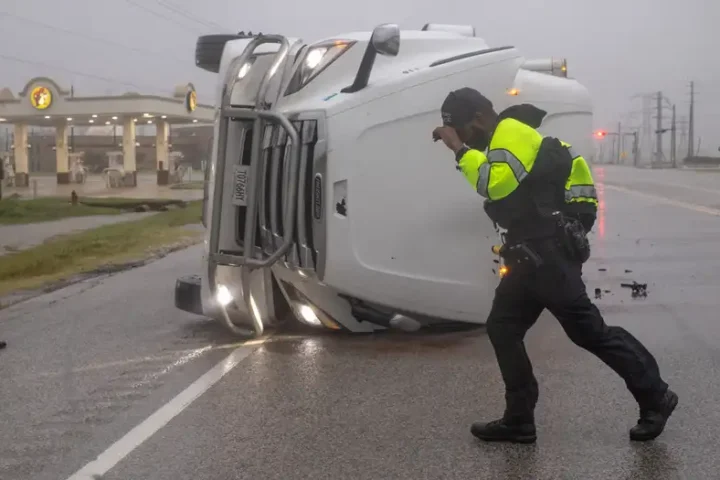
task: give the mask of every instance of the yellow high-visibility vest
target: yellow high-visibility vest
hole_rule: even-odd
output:
[[[597,194],[590,168],[583,156],[573,150],[571,145],[565,142],[561,142],[569,151],[573,159],[571,173],[565,185],[565,203],[578,203],[583,202],[592,204],[598,206]]]
[[[471,149],[466,152],[458,162],[458,166],[467,180],[476,190],[482,196],[492,201],[499,200],[510,195],[527,176],[532,169],[543,139],[542,135],[530,126],[509,117],[499,122],[492,137],[487,155],[478,150]]]

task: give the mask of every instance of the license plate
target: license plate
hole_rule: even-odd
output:
[[[249,174],[250,166],[240,165],[236,165],[234,171],[234,183],[232,204],[236,206],[247,206],[249,179]]]

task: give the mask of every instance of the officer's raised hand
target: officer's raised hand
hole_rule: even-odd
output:
[[[436,127],[433,131],[433,141],[442,140],[445,145],[455,153],[459,151],[464,145],[457,132],[453,127],[445,125],[445,126]]]

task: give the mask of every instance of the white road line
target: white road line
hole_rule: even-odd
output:
[[[653,200],[670,205],[691,210],[697,212],[704,213],[716,216],[720,216],[720,210],[696,204],[671,199],[667,197],[641,192],[627,188],[613,185],[605,184],[605,188],[626,193],[637,196]]]
[[[229,355],[176,396],[103,452],[93,461],[87,464],[66,480],[96,480],[100,478],[138,447],[167,424],[222,378],[260,346],[267,339],[262,339],[254,342],[252,346],[241,346],[232,351]]]
[[[647,181],[646,183],[655,184],[653,185],[662,186],[675,187],[687,189],[689,190],[706,192],[718,195],[720,194],[720,190],[699,186],[690,185],[678,183],[670,182],[665,182]]]

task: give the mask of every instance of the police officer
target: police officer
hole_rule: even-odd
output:
[[[502,418],[486,423],[473,423],[471,433],[481,440],[532,443],[536,440],[534,411],[538,398],[538,385],[523,342],[526,333],[537,320],[544,309],[548,309],[558,320],[571,341],[596,356],[621,376],[640,407],[640,419],[630,431],[631,440],[642,441],[652,440],[661,434],[679,399],[662,379],[655,358],[632,334],[620,327],[606,325],[599,311],[589,298],[581,276],[582,264],[589,255],[586,233],[594,224],[597,201],[590,171],[584,159],[572,151],[572,146],[552,137],[545,137],[537,131],[546,112],[527,104],[511,107],[498,114],[489,99],[470,87],[449,93],[441,108],[443,125],[433,130],[433,138],[444,142],[455,154],[458,169],[485,200],[483,209],[495,223],[506,230],[502,254],[509,267],[508,273],[500,280],[487,321],[487,332],[494,349],[506,390],[506,408]]]

